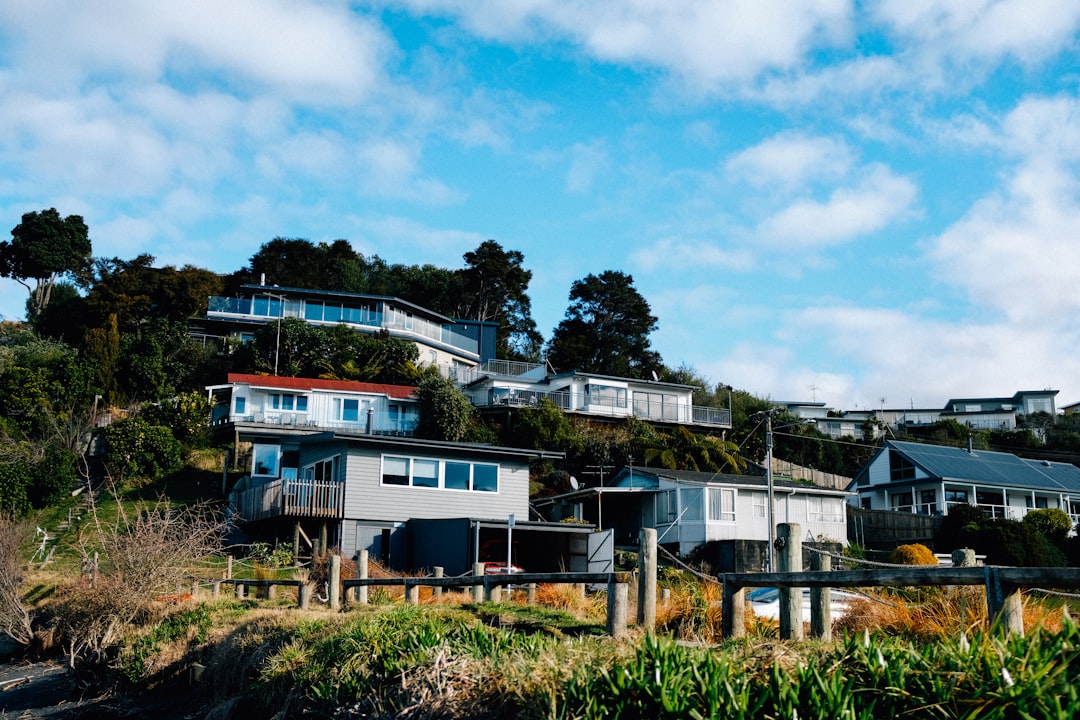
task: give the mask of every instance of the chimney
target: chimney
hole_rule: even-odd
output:
[[[261,273],[260,276],[260,286],[265,286],[265,273]]]

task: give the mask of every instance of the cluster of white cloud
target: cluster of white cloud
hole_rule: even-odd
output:
[[[690,183],[686,217],[646,228],[640,244],[623,248],[630,270],[662,273],[690,267],[728,273],[777,272],[765,258],[780,254],[786,274],[814,268],[832,253],[854,249],[887,228],[914,224],[925,211],[924,177],[859,145],[955,147],[1001,160],[991,187],[945,228],[934,228],[907,260],[930,268],[930,282],[969,301],[952,319],[932,303],[896,310],[820,297],[767,320],[753,302],[736,303],[733,322],[775,322],[775,344],[756,340],[720,358],[696,359],[708,375],[732,379],[761,394],[802,396],[810,385],[835,404],[873,403],[878,394],[932,400],[959,392],[1010,392],[987,382],[1054,383],[1078,370],[1061,351],[1080,336],[1072,273],[1080,254],[1073,240],[1080,230],[1080,108],[1072,79],[1047,94],[961,108],[953,102],[1001,71],[1022,79],[1076,50],[1080,5],[1044,0],[883,0],[858,4],[850,0],[631,0],[609,3],[575,0],[380,0],[358,10],[351,3],[272,0],[199,1],[165,5],[123,0],[78,5],[51,0],[7,0],[0,9],[0,209],[11,218],[34,206],[92,215],[99,254],[129,256],[149,250],[163,262],[204,264],[214,248],[225,270],[240,266],[258,241],[301,227],[336,237],[363,234],[429,252],[431,262],[451,262],[483,235],[397,215],[351,214],[313,194],[343,187],[352,195],[427,209],[460,205],[468,199],[450,170],[429,164],[431,146],[445,141],[559,169],[566,194],[590,199],[622,165],[625,137],[579,136],[541,152],[519,148],[515,140],[558,112],[522,88],[486,84],[463,56],[474,41],[574,55],[573,61],[633,69],[664,110],[737,102],[793,115],[793,129],[765,129],[741,147],[723,149],[712,173],[665,168],[656,172],[658,183]],[[451,19],[439,46],[405,54],[379,13],[384,9]],[[716,281],[658,295],[653,304],[675,318],[732,304],[731,289]],[[702,144],[722,144],[716,123],[696,119],[686,131]],[[829,356],[854,361],[860,372],[840,376],[822,364]],[[216,217],[217,237],[200,237],[198,230]],[[685,340],[681,326],[663,332],[675,342]],[[789,348],[820,347],[813,360]]]

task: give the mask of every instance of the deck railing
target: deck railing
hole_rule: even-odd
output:
[[[344,482],[292,479],[287,480],[279,478],[255,487],[233,492],[232,501],[237,513],[243,521],[249,522],[281,516],[297,517],[338,518],[342,517],[344,495]]]

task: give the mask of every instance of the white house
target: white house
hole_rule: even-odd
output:
[[[495,323],[455,319],[395,297],[310,289],[249,284],[241,287],[241,293],[235,297],[213,296],[209,298],[206,317],[191,321],[190,334],[211,338],[228,338],[244,341],[250,339],[256,327],[288,318],[299,318],[312,325],[327,327],[342,324],[362,334],[381,334],[415,343],[419,351],[419,364],[437,366],[445,376],[457,369],[471,367],[495,356]]]
[[[412,434],[418,421],[415,387],[374,383],[230,373],[225,384],[208,386],[208,396],[213,406],[212,425],[245,424],[283,426],[307,432],[342,430],[382,434]]]
[[[656,528],[659,542],[684,555],[709,543],[724,541],[754,541],[767,544],[769,536],[768,489],[766,477],[633,467],[624,469],[602,487],[591,487],[556,497],[534,500],[534,504],[550,521],[570,517],[597,521],[601,526],[614,528],[616,544],[633,544],[641,528]],[[846,544],[847,529],[845,503],[850,492],[784,479],[774,479],[773,523],[798,522],[815,541]]]
[[[1007,453],[889,440],[857,474],[848,489],[853,491],[853,500],[865,508],[932,515],[945,514],[958,503],[979,506],[992,518],[1021,519],[1031,509],[1058,508],[1070,515],[1075,523],[1080,520],[1080,469],[1071,464],[1021,458]]]
[[[602,375],[577,371],[547,375],[544,366],[500,361],[490,361],[457,374],[458,379],[473,405],[485,409],[509,408],[534,405],[545,398],[568,413],[603,419],[624,419],[632,416],[650,422],[660,424],[699,426],[703,429],[729,429],[731,425],[730,410],[693,405],[693,394],[697,386]]]

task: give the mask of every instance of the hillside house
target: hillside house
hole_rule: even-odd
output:
[[[543,365],[497,361],[490,361],[458,373],[456,379],[474,406],[490,412],[535,405],[546,398],[567,413],[600,420],[620,420],[633,417],[658,425],[684,425],[704,431],[730,430],[731,418],[729,409],[697,406],[693,405],[693,393],[697,386],[601,375],[576,371],[548,375]]]
[[[505,562],[508,518],[512,515],[521,519],[514,556],[531,557],[534,569],[544,561],[554,567],[571,562],[565,557],[573,545],[568,528],[529,522],[529,463],[533,459],[562,457],[558,454],[482,445],[432,441],[400,436],[328,432],[305,435],[275,435],[270,427],[243,429],[244,438],[281,459],[278,465],[254,463],[251,474],[241,479],[229,493],[230,503],[251,535],[268,538],[324,537],[328,547],[335,547],[347,558],[362,550],[398,569],[414,569],[415,558],[452,568],[471,567],[472,560]],[[445,547],[428,531],[413,532],[424,546],[418,547],[410,538],[410,522],[456,520],[459,529]],[[593,528],[581,525],[573,533],[584,536]]]
[[[1007,453],[889,440],[857,474],[848,489],[853,492],[853,501],[868,509],[883,509],[928,515],[946,515],[954,505],[965,504],[979,506],[992,518],[1021,519],[1031,509],[1058,508],[1070,515],[1075,523],[1080,520],[1080,469],[1072,464],[1026,459]]]
[[[436,366],[445,377],[456,369],[472,367],[495,356],[495,323],[453,319],[399,298],[373,295],[253,284],[246,284],[236,297],[213,296],[209,298],[206,317],[190,322],[191,335],[217,339],[249,340],[257,327],[286,318],[299,318],[312,325],[323,326],[345,325],[362,334],[381,334],[415,343],[419,351],[419,364]]]
[[[769,536],[767,504],[768,490],[766,477],[634,467],[624,469],[603,486],[586,488],[555,497],[534,500],[534,505],[549,521],[570,518],[589,521],[614,530],[616,545],[634,545],[641,528],[656,528],[660,544],[683,556],[710,543],[730,541],[751,541],[766,546]],[[774,479],[774,523],[797,522],[817,541],[846,544],[846,524],[845,501],[852,493],[785,479]]]
[[[379,434],[411,435],[419,420],[414,387],[360,382],[230,373],[225,384],[206,387],[213,409],[211,422],[214,427],[251,425],[258,426],[279,426],[305,433],[338,430]]]

